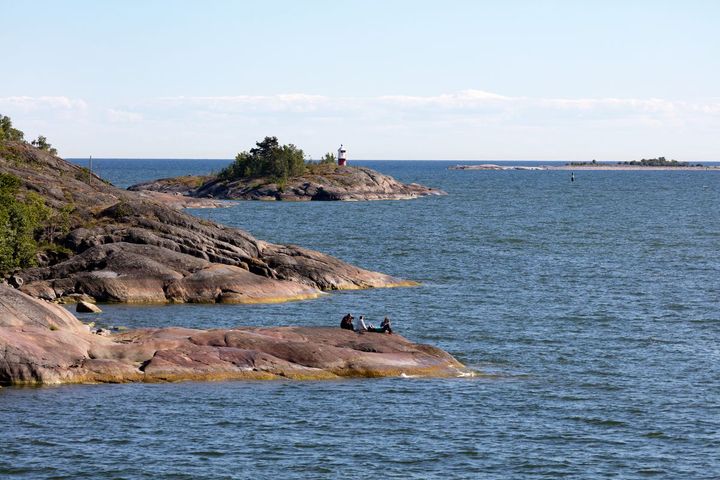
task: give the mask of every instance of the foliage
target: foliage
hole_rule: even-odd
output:
[[[35,237],[36,232],[47,219],[50,211],[40,196],[36,194],[29,194],[24,201],[19,200],[17,195],[21,182],[19,178],[5,173],[0,173],[0,272],[7,272],[19,267],[26,267],[34,265],[36,260],[37,244]]]
[[[31,144],[36,147],[40,149],[48,152],[53,155],[57,155],[57,150],[51,144],[47,142],[47,138],[43,135],[39,135],[37,139],[32,141]]]
[[[0,115],[0,142],[9,141],[22,141],[24,138],[24,133],[21,131],[12,127],[12,123],[10,118],[1,114]]]
[[[665,157],[657,157],[659,158],[645,159],[638,160],[627,162],[623,163],[627,165],[652,166],[683,167],[689,166],[689,162],[679,162],[673,159],[668,161]]]
[[[238,154],[232,164],[225,168],[217,175],[220,180],[234,180],[244,178],[269,177],[279,181],[302,175],[306,170],[303,151],[293,144],[279,145],[278,138],[273,136],[256,143],[256,147]]]
[[[110,208],[110,212],[112,216],[116,219],[121,219],[132,215],[133,211],[132,207],[128,203],[121,201],[116,204]]]
[[[686,167],[690,166],[697,167],[703,167],[703,165],[699,163],[693,165],[688,162],[680,162],[673,159],[668,160],[664,157],[657,157],[659,158],[645,159],[622,162],[617,162],[617,165],[625,165],[651,167]],[[597,163],[595,159],[590,162],[572,162],[567,165],[574,166],[585,166],[606,165],[610,165],[607,163]]]
[[[9,272],[17,268],[23,268],[35,265],[37,253],[41,250],[57,250],[62,248],[53,243],[59,236],[67,234],[70,230],[71,213],[76,209],[73,203],[66,204],[59,211],[48,206],[40,195],[34,192],[26,192],[23,200],[19,196],[21,182],[18,177],[5,173],[0,173],[0,274]]]
[[[336,162],[336,158],[334,154],[330,152],[327,152],[321,159],[319,163],[322,164],[335,164]]]

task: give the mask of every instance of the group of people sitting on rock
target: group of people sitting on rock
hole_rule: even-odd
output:
[[[386,316],[378,328],[371,323],[368,325],[365,324],[365,320],[363,314],[359,317],[357,324],[353,324],[354,317],[349,313],[342,318],[340,326],[342,329],[351,330],[360,333],[366,332],[383,333],[387,332],[389,334],[393,334],[390,319]]]

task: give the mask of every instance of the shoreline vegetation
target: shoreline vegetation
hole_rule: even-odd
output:
[[[127,190],[144,192],[148,196],[165,194],[198,199],[230,200],[297,201],[344,201],[403,200],[435,195],[447,195],[443,191],[417,184],[404,184],[389,176],[381,174],[369,168],[338,164],[333,153],[326,153],[320,161],[305,160],[304,152],[293,144],[280,145],[277,137],[266,137],[249,150],[237,154],[235,161],[215,175],[177,177],[160,179],[131,186]]]

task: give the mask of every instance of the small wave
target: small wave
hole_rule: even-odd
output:
[[[225,456],[225,452],[214,450],[208,450],[202,451],[193,451],[189,453],[196,456],[205,457],[220,457]]]
[[[616,420],[597,418],[589,418],[583,417],[575,416],[569,418],[572,420],[578,421],[592,425],[606,426],[611,427],[625,426],[628,424],[622,421]]]

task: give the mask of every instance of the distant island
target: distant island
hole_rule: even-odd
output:
[[[700,163],[692,164],[688,162],[680,162],[676,160],[668,160],[664,157],[645,159],[621,162],[597,162],[597,160],[576,162],[570,162],[563,165],[544,165],[540,164],[536,166],[518,165],[476,164],[455,165],[448,167],[449,170],[470,171],[543,170],[615,170],[619,171],[658,170],[677,170],[700,171],[720,171],[720,167],[716,166],[706,166]]]
[[[327,152],[320,161],[306,161],[303,151],[292,144],[280,145],[276,137],[266,137],[261,141],[256,143],[256,147],[238,154],[234,162],[215,175],[197,176],[187,176],[161,179],[130,186],[128,190],[149,193],[172,194],[188,197],[233,200],[306,201],[354,201],[377,200],[401,200],[433,195],[446,195],[443,191],[417,184],[404,184],[391,177],[367,168],[347,165],[342,147],[337,160],[334,154]]]
[[[622,162],[618,162],[614,164],[605,162],[606,163],[599,163],[595,160],[588,162],[571,162],[566,165],[576,167],[584,167],[589,166],[593,167],[600,166],[626,165],[630,166],[647,167],[663,167],[678,168],[682,167],[687,168],[706,168],[702,163],[691,164],[688,162],[680,162],[674,159],[668,160],[664,157],[659,157],[657,158],[645,159]]]

